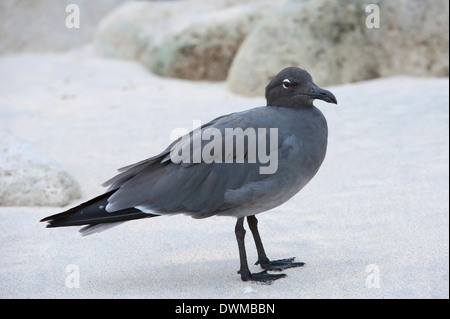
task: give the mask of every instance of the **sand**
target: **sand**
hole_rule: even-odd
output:
[[[219,217],[197,220],[182,215],[129,222],[96,235],[81,237],[75,228],[46,229],[40,218],[64,210],[58,207],[0,207],[0,298],[449,298],[449,78],[414,78],[401,76],[330,87],[339,102],[338,106],[316,102],[327,118],[330,132],[328,153],[322,168],[310,184],[287,203],[259,216],[260,231],[269,257],[275,259],[295,256],[306,264],[303,268],[286,270],[287,277],[268,285],[242,282],[238,274],[239,262],[234,232],[235,218]],[[227,92],[225,83],[193,82],[156,77],[134,62],[95,58],[88,49],[60,54],[27,54],[0,58],[0,124],[35,146],[65,168],[81,185],[82,197],[65,208],[75,205],[105,191],[100,185],[122,167],[158,153],[170,142],[170,136],[180,128],[192,129],[193,120],[207,121],[220,115],[264,105],[264,98],[244,98]],[[249,262],[256,261],[256,252],[250,235],[246,239]],[[259,271],[259,267],[251,264],[251,271]]]

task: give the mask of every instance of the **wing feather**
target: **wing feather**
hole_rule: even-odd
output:
[[[105,185],[110,185],[110,189],[118,189],[108,200],[107,210],[112,212],[129,207],[137,207],[144,210],[150,210],[160,214],[184,213],[196,218],[208,217],[238,204],[239,200],[234,204],[229,200],[234,196],[228,196],[228,202],[226,196],[227,191],[237,190],[249,183],[258,183],[270,179],[269,175],[261,175],[259,171],[260,163],[226,163],[206,162],[202,159],[201,163],[192,163],[193,157],[192,151],[189,157],[183,157],[183,161],[175,162],[169,160],[171,151],[189,148],[193,150],[193,140],[184,136],[173,143],[158,155],[122,169],[120,174],[106,182]],[[262,112],[262,107],[252,110],[223,116],[208,123],[190,133],[199,134],[207,129],[216,129],[222,132],[222,139],[219,143],[223,146],[225,142],[225,128],[242,128],[241,132],[248,128],[269,127],[273,120],[268,117],[258,117],[265,120],[256,121],[253,112]],[[245,196],[252,197],[252,189],[248,188],[240,197]],[[202,141],[201,147],[202,151],[208,141]],[[234,145],[233,154],[236,155],[236,146]],[[278,148],[269,150],[277,152]],[[248,149],[243,153],[248,154]],[[210,154],[213,158],[216,154]]]

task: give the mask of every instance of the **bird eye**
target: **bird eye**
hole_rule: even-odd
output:
[[[284,79],[282,83],[283,88],[287,89],[291,87],[291,81],[290,83],[289,79]]]

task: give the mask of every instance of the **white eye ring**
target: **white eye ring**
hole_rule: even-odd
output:
[[[283,88],[288,89],[291,85],[291,83],[289,79],[284,79],[282,83]]]

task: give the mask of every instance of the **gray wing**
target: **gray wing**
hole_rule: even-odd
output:
[[[170,145],[161,153],[156,156],[119,170],[121,173],[104,184],[104,186],[110,186],[109,190],[118,189],[108,200],[107,210],[111,212],[126,208],[133,207],[156,214],[169,214],[182,213],[190,215],[195,218],[202,218],[222,213],[246,202],[257,201],[264,196],[266,189],[261,185],[275,177],[259,173],[259,163],[205,163],[202,158],[201,163],[192,163],[192,154],[189,163],[184,162],[174,163],[170,158],[170,151],[176,149],[181,149],[183,144],[192,146],[192,140],[181,138]],[[240,127],[244,129],[248,127],[270,127],[274,119],[264,114],[269,108],[264,107],[220,117],[202,126],[198,133],[213,127],[222,131],[226,128]],[[205,145],[204,140],[201,145],[202,150]],[[195,130],[191,134],[195,134]]]

